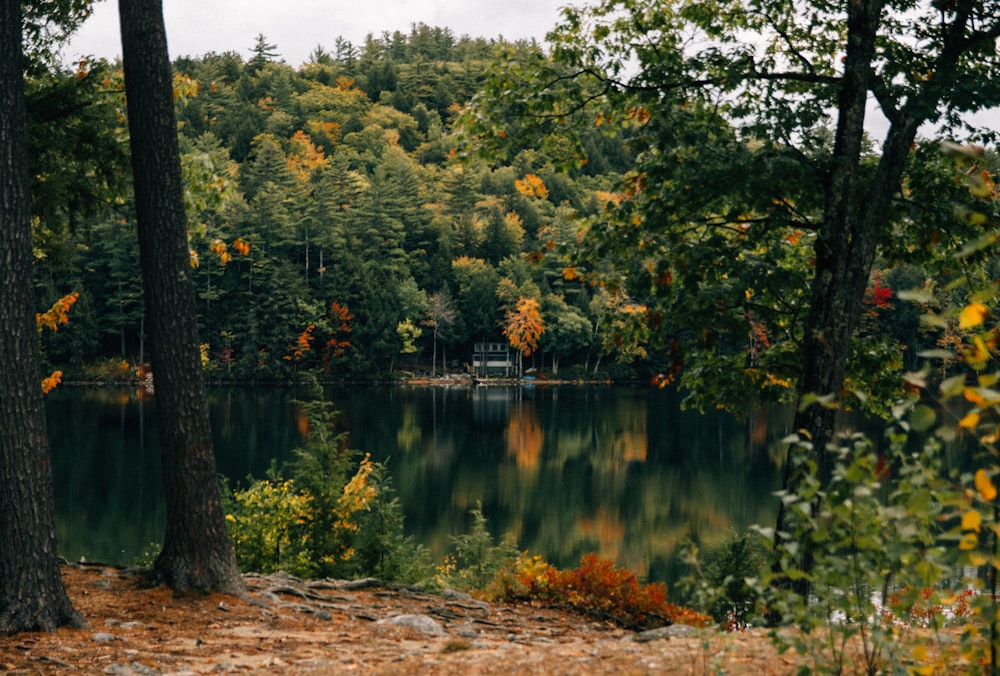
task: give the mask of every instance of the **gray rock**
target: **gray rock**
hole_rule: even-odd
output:
[[[115,676],[154,676],[160,674],[158,670],[140,663],[135,662],[128,664],[117,663],[108,665],[104,670],[104,674],[109,674]]]
[[[446,601],[464,608],[475,609],[489,609],[489,604],[484,601],[475,599],[470,595],[466,593],[451,589],[444,589],[441,594],[442,598]]]
[[[130,629],[146,627],[148,625],[135,621],[124,621],[116,619],[106,619],[104,623],[107,626],[116,626],[125,629]]]
[[[665,628],[665,631],[672,637],[688,637],[694,635],[699,632],[698,628],[684,624],[674,624]]]
[[[443,599],[448,600],[468,601],[472,601],[473,599],[470,594],[447,588],[442,591],[441,595]]]
[[[679,624],[674,624],[665,627],[661,627],[637,633],[632,636],[631,640],[638,642],[646,642],[655,640],[688,637],[696,633],[697,629],[689,625]]]
[[[422,614],[403,614],[379,620],[376,624],[408,627],[426,634],[435,635],[444,635],[446,633],[442,626],[435,620],[429,616]]]
[[[112,642],[119,639],[116,636],[110,633],[102,632],[93,633],[92,640],[99,643],[103,643]]]
[[[455,629],[455,633],[460,637],[468,639],[476,639],[480,637],[480,632],[470,623],[464,623]]]

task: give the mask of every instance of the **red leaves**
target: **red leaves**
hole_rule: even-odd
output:
[[[892,288],[883,285],[881,274],[878,272],[873,273],[872,286],[865,290],[864,304],[871,308],[869,312],[876,317],[879,310],[892,309],[892,305],[890,302],[895,292]]]
[[[310,352],[313,352],[313,343],[318,339],[322,349],[318,351],[318,358],[322,360],[323,369],[330,371],[332,359],[344,356],[351,344],[347,337],[352,331],[351,322],[354,318],[347,307],[335,301],[331,304],[329,313],[316,324],[310,324],[300,333],[295,342],[289,347],[290,353],[284,356],[285,360],[292,361],[303,366],[309,366],[307,358]]]
[[[346,305],[341,305],[335,300],[331,305],[328,322],[331,336],[326,344],[326,352],[324,356],[324,362],[329,365],[329,359],[343,356],[351,344],[346,337],[352,330],[350,323],[354,318]]]
[[[894,291],[888,287],[880,286],[878,280],[876,280],[873,292],[873,297],[872,304],[878,307],[887,307]]]

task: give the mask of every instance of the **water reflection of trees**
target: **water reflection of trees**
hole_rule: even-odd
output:
[[[514,533],[521,547],[543,554],[559,565],[575,565],[584,553],[594,551],[642,574],[659,575],[678,544],[692,534],[706,543],[721,542],[730,531],[773,520],[778,473],[769,449],[788,432],[783,411],[759,411],[742,421],[717,412],[705,415],[681,411],[673,394],[649,388],[599,387],[545,388],[340,388],[329,392],[351,447],[385,461],[406,514],[407,530],[441,556],[448,549],[451,537],[470,528],[468,510],[481,500],[493,534]],[[301,442],[294,391],[235,389],[212,391],[211,402],[220,469],[233,481],[262,476],[274,458],[279,466]],[[108,492],[103,480],[136,460],[135,416],[138,400],[100,399],[93,412],[80,401],[66,402],[61,417],[74,419],[72,426],[60,425],[55,435],[66,448],[54,463],[62,475],[66,506],[79,497],[90,480]],[[111,515],[101,529],[141,520],[132,504],[139,499],[126,488],[114,506],[101,505],[100,510]],[[70,515],[64,523],[82,531],[96,526]],[[159,496],[158,475],[142,479]],[[116,432],[125,405],[126,432]],[[152,509],[146,494],[141,510]],[[88,440],[74,446],[70,436]]]

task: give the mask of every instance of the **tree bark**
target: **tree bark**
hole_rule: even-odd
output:
[[[850,347],[860,315],[883,227],[888,223],[891,204],[900,187],[907,157],[923,117],[900,114],[890,127],[875,176],[863,184],[860,170],[869,81],[884,0],[862,0],[848,3],[848,39],[839,104],[833,162],[827,186],[823,224],[815,247],[816,261],[810,311],[805,328],[802,374],[799,391],[802,395],[832,396],[835,402],[841,399]],[[837,408],[815,403],[797,410],[793,429],[803,433],[817,463],[819,477],[824,484],[830,473],[830,446],[834,441]],[[786,462],[783,491],[795,494],[803,478],[801,468],[794,467],[790,460]],[[775,538],[778,545],[793,534],[789,533],[785,503],[780,501]],[[805,572],[811,570],[813,554],[805,545],[800,565]],[[808,591],[807,580],[796,585],[803,594]]]
[[[228,538],[222,509],[201,365],[196,314],[196,299],[188,248],[172,80],[160,0],[119,0],[131,152],[143,282],[150,335],[156,409],[164,475],[167,521],[163,550],[154,565],[154,579],[180,591],[191,588],[240,594],[246,591]]]
[[[44,405],[42,398],[32,270],[32,242],[24,94],[20,2],[0,2],[0,289],[0,428],[0,634],[39,630],[52,631],[63,625],[84,626],[83,617],[74,609],[62,582],[56,550],[54,501]]]

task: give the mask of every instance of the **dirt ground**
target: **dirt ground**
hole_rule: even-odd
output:
[[[218,595],[175,595],[165,588],[144,589],[137,573],[104,566],[66,565],[62,571],[71,599],[89,622],[88,628],[0,637],[0,672],[23,674],[197,674],[222,673],[297,674],[705,674],[790,674],[808,659],[791,655],[778,655],[763,630],[729,633],[704,629],[689,635],[636,641],[637,634],[571,612],[528,605],[487,603],[461,595],[439,596],[402,589],[317,581],[308,583],[279,576],[246,578],[251,593],[247,599]],[[394,624],[402,616],[416,616],[428,626],[415,628]]]

